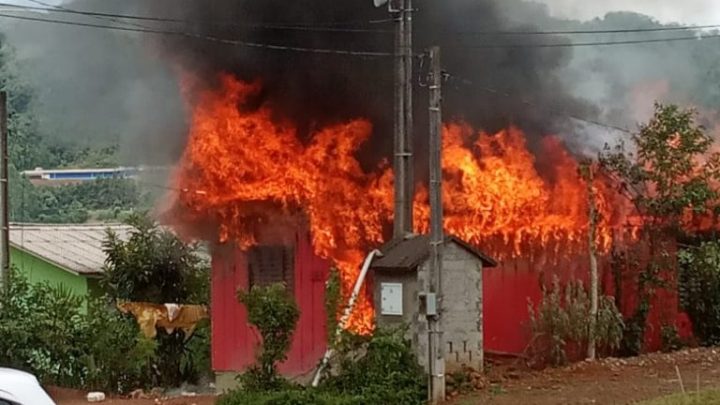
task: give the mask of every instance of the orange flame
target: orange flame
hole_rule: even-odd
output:
[[[239,107],[260,90],[260,85],[241,82],[230,76],[222,76],[220,89],[202,91],[193,108],[189,142],[177,175],[178,189],[203,190],[203,193],[181,193],[176,209],[178,219],[185,224],[201,224],[214,220],[219,226],[219,241],[233,241],[243,249],[257,243],[260,232],[276,217],[301,218],[308,223],[315,253],[333,261],[340,271],[345,292],[351,291],[365,252],[383,242],[385,226],[392,222],[393,179],[391,170],[385,165],[370,173],[364,171],[354,155],[371,134],[371,123],[361,119],[324,128],[313,134],[307,144],[301,142],[292,124],[276,122],[268,105],[248,112]],[[587,187],[577,173],[578,165],[557,138],[546,137],[542,147],[555,163],[550,176],[541,176],[520,130],[511,129],[492,135],[477,132],[464,123],[446,126],[443,151],[445,226],[446,230],[498,256],[515,256],[534,246],[557,249],[582,248],[587,239]],[[595,185],[600,215],[598,242],[602,248],[609,248],[613,215],[610,189],[598,181]],[[348,324],[353,331],[364,333],[372,330],[373,310],[369,299],[363,294]],[[426,189],[420,186],[416,196],[415,217],[418,231],[427,231],[429,214]]]

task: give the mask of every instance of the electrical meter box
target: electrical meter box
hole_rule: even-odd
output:
[[[403,316],[403,285],[400,283],[381,283],[381,306],[380,311],[381,315],[399,316]]]

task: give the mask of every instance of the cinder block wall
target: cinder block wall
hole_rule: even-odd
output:
[[[446,361],[446,372],[450,373],[459,369],[465,365],[481,371],[483,367],[482,299],[482,264],[479,259],[454,243],[447,243],[443,252],[443,263],[441,288],[442,310],[441,324],[444,344],[442,348]],[[419,337],[418,346],[421,364],[425,365],[427,360],[421,353],[427,352],[427,338],[421,333]],[[429,269],[429,262],[424,262],[418,274],[419,282],[422,286],[426,282]],[[422,330],[424,325],[418,325],[418,331]]]

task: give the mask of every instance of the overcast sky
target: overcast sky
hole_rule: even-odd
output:
[[[626,10],[638,12],[652,16],[665,23],[674,22],[701,24],[720,24],[720,0],[596,0],[537,0],[549,5],[552,13],[558,16],[585,19],[590,19],[601,16],[610,11]]]

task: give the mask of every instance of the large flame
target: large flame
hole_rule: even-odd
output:
[[[260,85],[241,82],[228,75],[221,78],[222,85],[216,89],[203,91],[193,104],[189,143],[177,176],[178,188],[188,191],[179,196],[177,213],[185,224],[217,223],[220,242],[235,242],[243,249],[256,244],[263,227],[278,217],[299,218],[309,226],[315,253],[334,262],[340,271],[345,292],[351,290],[365,252],[383,242],[387,226],[392,220],[393,177],[387,164],[372,172],[365,172],[354,155],[372,132],[370,122],[360,119],[321,129],[312,134],[308,142],[301,142],[292,123],[279,123],[268,106],[246,112],[241,106],[260,90]],[[542,150],[554,162],[550,173],[538,172],[533,154],[528,150],[523,133],[514,128],[492,135],[476,131],[461,122],[445,127],[443,156],[445,223],[446,231],[462,238],[497,256],[514,256],[534,247],[569,250],[586,247],[588,223],[587,184],[578,176],[578,164],[556,138],[545,137]],[[600,219],[597,241],[601,248],[608,248],[611,237],[610,225],[618,214],[610,212],[609,189],[599,182],[595,184]],[[360,333],[372,330],[373,310],[367,296],[362,296],[349,323],[351,329]],[[417,231],[427,231],[429,215],[426,187],[420,186],[416,196],[415,215]]]

